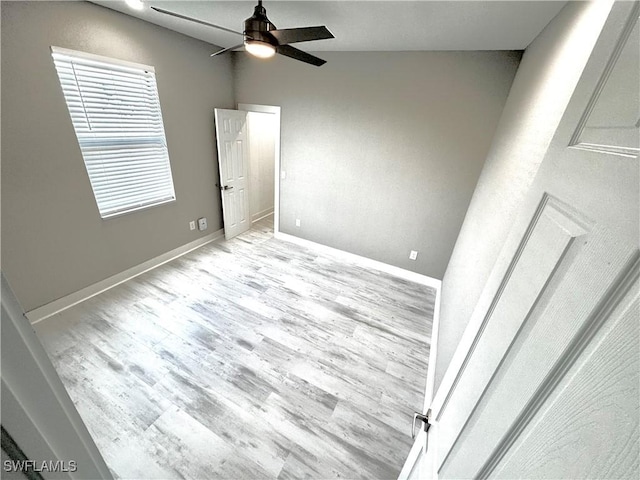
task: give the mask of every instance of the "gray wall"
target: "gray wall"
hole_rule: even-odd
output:
[[[479,180],[443,280],[439,337],[438,336],[435,388],[437,389],[456,349],[524,198],[530,187],[552,139],[590,53],[589,40],[594,41],[598,33],[589,22],[589,2],[569,2],[525,51]]]
[[[204,233],[188,231],[188,221],[204,215],[209,219],[208,234],[222,227],[220,198],[213,186],[218,179],[213,120],[213,107],[233,108],[232,71],[229,57],[209,58],[210,45],[89,3],[63,2],[2,2],[2,57],[2,267],[24,310],[29,311],[196,239]],[[155,66],[177,199],[174,203],[107,220],[100,218],[49,50],[51,45],[83,51]]]
[[[321,52],[328,63],[318,69],[280,56],[265,63],[236,53],[236,94],[238,102],[281,106],[282,168],[288,176],[281,183],[281,231],[333,247],[437,278],[442,278],[516,71],[520,55],[512,52]],[[418,261],[409,261],[408,256],[411,249],[419,251]],[[295,228],[295,218],[301,219],[301,227]]]

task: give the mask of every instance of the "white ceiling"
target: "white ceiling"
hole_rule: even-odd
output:
[[[428,50],[523,50],[561,9],[567,1],[487,1],[483,0],[461,1],[299,1],[265,0],[264,5],[270,20],[279,28],[326,25],[337,38],[295,45],[300,49],[311,51],[405,51]],[[231,1],[148,0],[144,0],[147,5],[151,5],[242,32],[244,19],[252,15],[256,1],[235,0]],[[242,37],[159,13],[147,8],[142,11],[132,10],[123,0],[93,1],[93,2],[222,47],[227,47],[241,43]]]

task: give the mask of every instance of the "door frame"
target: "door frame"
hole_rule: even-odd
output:
[[[279,233],[280,201],[280,176],[281,160],[280,155],[281,133],[281,107],[277,106],[262,105],[254,104],[238,103],[237,109],[243,111],[273,114],[275,119],[277,132],[274,141],[274,191],[274,235]]]
[[[3,274],[0,270],[2,325],[2,424],[28,458],[39,464],[43,461],[63,461],[69,471],[56,473],[56,478],[92,478],[113,479],[112,475],[106,463],[48,356]],[[72,471],[71,461],[75,462],[77,470]]]
[[[435,374],[440,317],[440,311],[442,282],[436,289],[436,295],[434,305],[434,310],[431,337],[431,343],[427,363],[427,378],[425,388],[424,400],[421,413],[426,414],[433,400],[435,381]],[[408,479],[410,475],[420,458],[427,441],[426,433],[421,429],[415,440],[399,475],[398,480]]]

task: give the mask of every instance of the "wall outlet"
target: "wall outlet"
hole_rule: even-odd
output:
[[[418,252],[414,250],[411,250],[410,252],[409,259],[412,260],[416,260],[417,258]]]
[[[295,222],[296,227],[300,227],[301,224],[300,219],[296,219]]]
[[[190,221],[189,224],[189,229],[192,231],[196,229],[196,226],[195,221]]]
[[[205,217],[202,217],[198,219],[198,229],[201,231],[203,231],[207,229],[207,221]]]
[[[282,170],[281,173],[281,179],[284,180],[286,179],[286,171]]]

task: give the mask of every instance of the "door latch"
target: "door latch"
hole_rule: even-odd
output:
[[[431,414],[431,408],[425,414],[421,414],[416,411],[413,415],[411,434],[413,440],[416,436],[416,422],[421,421],[426,434],[431,426],[430,420]]]
[[[229,190],[233,189],[233,187],[228,185],[222,186],[220,184],[216,184],[217,187],[221,190]]]

